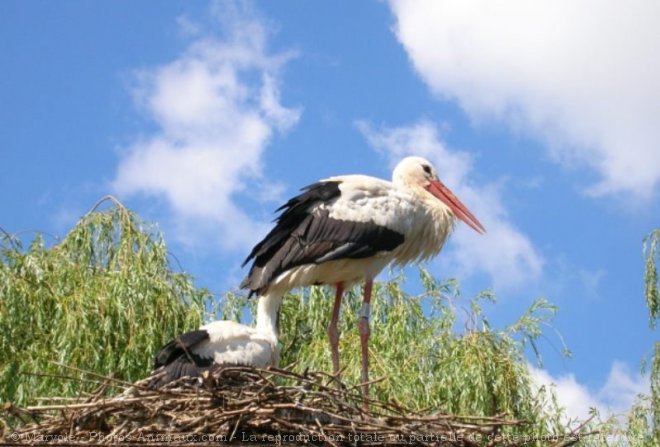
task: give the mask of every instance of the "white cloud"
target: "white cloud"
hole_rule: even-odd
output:
[[[376,130],[363,122],[358,122],[358,129],[362,132],[373,147],[388,157],[392,166],[405,156],[414,154],[427,158],[435,165],[440,177],[473,212],[487,229],[486,234],[480,235],[464,225],[459,223],[450,243],[441,257],[443,264],[457,269],[461,278],[477,272],[485,272],[490,276],[496,289],[520,286],[539,277],[543,269],[544,260],[527,237],[510,222],[503,204],[499,188],[494,185],[477,185],[470,181],[472,166],[472,160],[468,153],[448,149],[438,134],[437,128],[430,122],[423,121],[411,126]]]
[[[553,377],[545,370],[529,366],[529,368],[533,383],[539,388],[543,386],[553,389],[556,395],[559,406],[564,409],[567,420],[578,420],[583,421],[589,418],[590,408],[596,408],[600,410],[600,402],[592,394],[587,387],[577,382],[573,374],[569,374],[557,377]]]
[[[649,394],[650,386],[648,376],[643,376],[638,373],[633,373],[627,365],[619,361],[614,361],[605,384],[598,391],[593,392],[586,386],[578,382],[573,374],[569,374],[553,377],[545,370],[528,365],[534,384],[538,387],[544,386],[546,387],[553,386],[559,405],[565,409],[565,415],[568,420],[579,420],[583,421],[589,418],[590,408],[596,408],[602,417],[621,415],[628,412],[638,394]]]
[[[246,249],[263,230],[261,223],[253,222],[235,199],[251,182],[269,190],[277,190],[277,185],[268,185],[262,175],[262,155],[275,133],[288,131],[299,119],[300,111],[281,105],[278,85],[282,66],[292,57],[292,53],[270,54],[267,49],[268,27],[245,2],[224,2],[214,4],[213,13],[222,25],[223,37],[218,37],[186,19],[179,20],[184,33],[196,37],[178,58],[161,66],[145,69],[137,74],[136,100],[157,125],[158,130],[153,134],[135,141],[123,151],[113,184],[114,190],[122,195],[141,194],[164,198],[173,210],[176,223],[188,226],[188,232],[213,227],[225,248]]]
[[[645,200],[651,197],[660,182],[660,127],[657,122],[660,111],[660,30],[656,23],[660,13],[660,3],[654,0],[589,0],[585,1],[557,0],[548,2],[473,0],[389,0],[396,21],[395,33],[407,52],[416,70],[434,93],[443,98],[457,101],[475,120],[496,120],[505,122],[513,129],[534,136],[547,144],[554,159],[567,166],[585,165],[598,173],[600,179],[588,188],[589,194],[600,195],[627,192]]]
[[[626,364],[622,362],[616,361],[613,364],[605,384],[599,391],[597,395],[598,399],[605,403],[610,410],[615,414],[621,413],[627,411],[631,406],[638,394],[650,394],[650,382],[648,376],[642,376],[636,373],[632,373]]]

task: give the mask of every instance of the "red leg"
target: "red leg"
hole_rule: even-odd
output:
[[[341,302],[344,288],[343,283],[338,283],[336,286],[336,294],[330,323],[328,327],[328,334],[330,343],[333,369],[333,373],[336,377],[339,373],[339,352],[338,350],[339,334],[337,327]]]
[[[369,375],[368,370],[369,366],[368,355],[368,343],[370,332],[369,322],[370,304],[373,282],[373,280],[367,280],[365,283],[362,309],[360,315],[360,319],[358,325],[360,335],[362,352],[362,385],[363,407],[365,411],[368,411],[368,406],[367,402],[368,394],[368,385]]]

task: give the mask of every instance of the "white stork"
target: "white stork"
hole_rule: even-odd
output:
[[[458,218],[480,233],[486,232],[479,221],[439,179],[431,163],[420,157],[405,157],[394,169],[392,182],[361,175],[338,176],[317,182],[302,189],[302,193],[291,199],[276,211],[281,211],[275,226],[265,238],[255,246],[243,264],[254,261],[248,275],[240,286],[249,289],[251,295],[280,297],[292,288],[323,284],[336,286],[336,295],[331,319],[328,329],[334,374],[339,372],[338,332],[337,325],[343,290],[359,281],[365,281],[362,307],[358,326],[361,340],[362,354],[363,399],[368,395],[368,348],[370,303],[373,280],[389,262],[401,265],[426,259],[438,254]]]
[[[278,313],[282,296],[264,295],[259,300],[257,308],[256,327],[250,327],[231,321],[215,321],[202,326],[197,330],[182,334],[164,346],[155,357],[154,364],[155,381],[149,384],[153,387],[158,387],[184,376],[199,377],[203,371],[213,369],[223,365],[244,365],[262,368],[278,365],[280,350],[278,343]]]

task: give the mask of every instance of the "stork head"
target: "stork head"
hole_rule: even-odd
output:
[[[439,200],[450,209],[453,214],[472,228],[479,233],[484,233],[485,229],[479,221],[469,210],[438,178],[436,170],[429,161],[421,157],[413,156],[409,156],[400,161],[395,168],[393,172],[393,183],[408,187],[414,190],[422,189],[427,193]]]

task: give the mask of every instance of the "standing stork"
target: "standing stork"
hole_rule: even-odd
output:
[[[420,157],[405,157],[394,169],[391,182],[363,175],[354,175],[331,177],[308,186],[276,211],[280,213],[275,226],[265,238],[255,246],[242,265],[254,260],[251,269],[240,286],[259,296],[281,296],[292,288],[323,284],[336,286],[336,292],[332,315],[328,330],[334,374],[339,372],[338,332],[337,325],[343,291],[354,283],[364,280],[363,302],[358,325],[362,351],[362,390],[365,401],[368,394],[368,349],[370,304],[373,281],[379,272],[390,262],[401,265],[426,259],[438,254],[458,218],[480,233],[486,232],[479,221],[439,179],[431,163]]]

